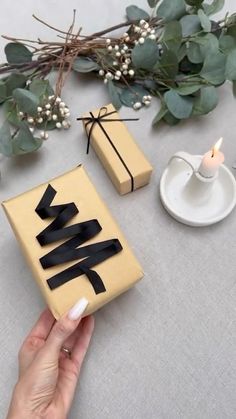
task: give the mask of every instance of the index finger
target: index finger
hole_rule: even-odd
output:
[[[46,340],[50,332],[55,321],[55,319],[49,309],[47,307],[41,314],[39,318],[31,330],[26,339],[30,337],[37,337]]]

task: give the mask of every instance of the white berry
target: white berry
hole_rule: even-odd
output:
[[[106,39],[106,43],[109,44],[111,43],[111,39],[107,38],[109,39]]]
[[[60,103],[61,102],[61,98],[59,97],[57,97],[55,101],[56,103]]]
[[[149,39],[154,40],[156,39],[156,36],[153,34],[152,33],[149,37]]]
[[[140,37],[138,42],[140,43],[138,44],[144,44],[145,40],[142,36],[141,39]]]
[[[100,69],[99,71],[99,75],[102,76],[104,76],[105,73],[103,69]]]
[[[133,69],[131,69],[129,70],[129,74],[132,78],[133,77],[135,73]]]
[[[37,119],[37,121],[40,125],[43,121],[43,118],[41,117]]]
[[[114,48],[110,45],[107,47],[108,51],[112,51],[113,49]]]
[[[39,106],[38,108],[37,106],[37,110],[39,113],[42,112],[42,107]]]
[[[58,118],[59,117],[55,114],[54,115],[53,113],[52,118],[55,122]]]
[[[114,48],[117,52],[119,49],[119,45],[115,45]]]
[[[136,110],[140,109],[142,106],[141,102],[136,102],[135,104],[134,102],[133,108]]]
[[[60,122],[57,122],[56,124],[56,128],[61,129],[62,126]]]
[[[45,106],[45,107],[48,111],[51,107],[51,104],[47,103]]]
[[[121,55],[122,54],[118,51],[117,53],[116,51],[116,57],[120,57]]]

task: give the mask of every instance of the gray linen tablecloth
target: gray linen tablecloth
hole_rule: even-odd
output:
[[[1,200],[9,198],[62,173],[82,162],[88,171],[98,190],[120,225],[145,271],[145,277],[137,286],[105,307],[96,314],[96,327],[93,341],[86,360],[70,417],[76,419],[232,419],[236,417],[236,399],[235,395],[236,379],[236,312],[235,308],[236,286],[236,211],[221,223],[210,227],[196,229],[177,223],[164,211],[159,198],[159,185],[160,177],[170,157],[180,149],[195,154],[204,153],[222,135],[225,139],[223,148],[227,164],[230,168],[236,159],[235,122],[236,106],[229,83],[219,89],[220,104],[212,114],[199,120],[189,121],[173,128],[164,125],[154,132],[151,127],[151,122],[159,107],[158,102],[154,100],[151,108],[140,110],[140,123],[127,122],[129,129],[154,166],[154,173],[150,185],[129,195],[120,197],[114,188],[93,151],[87,157],[85,153],[85,136],[81,124],[74,121],[77,115],[110,102],[102,82],[72,74],[62,96],[71,109],[73,125],[69,132],[52,132],[49,139],[38,153],[16,159],[1,159],[2,178],[0,188]],[[44,303],[2,210],[0,214],[1,229],[0,242],[1,276],[0,305],[1,309],[0,384],[0,416],[4,417],[17,375],[17,352],[22,341],[43,308]],[[39,37],[49,40],[57,35],[31,18],[32,12],[60,28],[66,28],[70,25],[73,7],[77,9],[79,23],[87,34],[122,21],[128,0],[104,0],[70,1],[54,0],[42,1],[22,0],[18,2],[1,0],[0,32],[27,38]],[[233,12],[235,7],[234,0],[227,0],[225,8]],[[132,110],[123,107],[121,116],[135,116]],[[3,48],[5,41],[0,39],[1,62],[4,58]],[[147,5],[144,0],[136,1],[141,7]]]

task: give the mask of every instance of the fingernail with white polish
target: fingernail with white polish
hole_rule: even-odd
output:
[[[68,314],[68,318],[71,320],[76,320],[82,315],[86,308],[88,304],[88,300],[87,299],[83,297],[72,307]]]

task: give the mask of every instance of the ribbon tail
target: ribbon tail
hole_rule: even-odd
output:
[[[95,271],[81,266],[81,271],[86,275],[94,290],[96,294],[96,295],[107,291],[102,280],[98,273]]]

